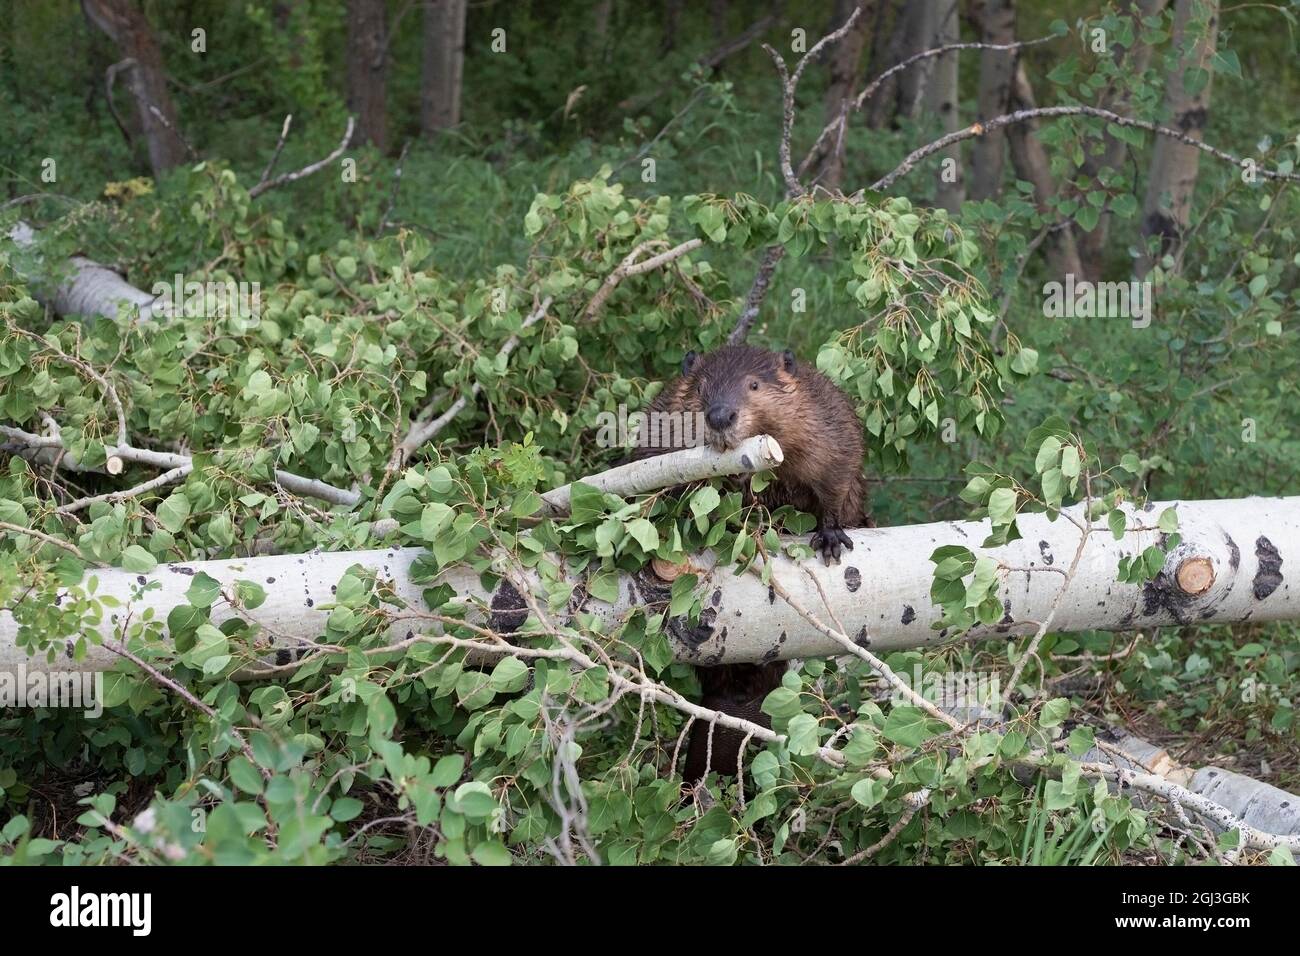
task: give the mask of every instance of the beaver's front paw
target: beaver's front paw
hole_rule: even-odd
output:
[[[815,553],[820,553],[826,566],[830,566],[833,558],[837,564],[840,560],[842,548],[853,549],[853,541],[838,524],[825,522],[811,536],[810,545]]]

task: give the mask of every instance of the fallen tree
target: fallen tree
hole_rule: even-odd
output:
[[[1162,503],[1129,510],[1131,530],[1117,541],[1103,528],[1092,529],[1071,574],[1062,561],[1080,546],[1078,525],[1037,513],[1019,516],[1022,539],[985,552],[1001,566],[998,594],[1006,612],[1001,622],[969,631],[971,640],[1033,635],[1050,618],[1053,631],[1122,630],[1176,624],[1212,624],[1295,619],[1300,611],[1283,569],[1300,563],[1300,497]],[[699,574],[705,609],[698,623],[678,620],[670,627],[676,658],[701,665],[844,654],[843,643],[810,621],[807,611],[843,624],[836,629],[872,651],[939,645],[949,634],[932,628],[941,613],[928,599],[934,568],[929,556],[941,545],[960,544],[976,549],[990,530],[987,520],[852,530],[853,549],[837,567],[778,555],[771,559],[771,587],[756,573],[737,574],[706,552],[683,567],[656,562],[654,574],[625,575],[614,603],[588,598],[582,609],[611,622],[635,605],[663,600],[667,583],[685,571]],[[421,608],[424,583],[413,582],[411,568],[424,549],[393,547],[353,552],[324,552],[162,565],[147,575],[112,569],[96,572],[97,597],[114,596],[133,617],[150,609],[161,618],[183,602],[194,576],[202,571],[230,590],[241,580],[270,585],[265,603],[255,610],[214,608],[215,622],[237,614],[265,628],[281,648],[317,638],[331,609],[331,589],[353,564],[372,572],[409,606]],[[515,586],[505,579],[489,593],[472,568],[452,566],[439,576],[471,607],[471,621],[521,624],[522,603]],[[1163,533],[1143,526],[1142,518],[1167,506],[1177,509],[1182,542],[1169,553],[1162,573],[1142,585],[1120,583],[1115,577],[1119,561],[1156,543]],[[0,668],[27,659],[17,644],[18,625],[9,610],[0,612]],[[104,670],[116,659],[110,651],[92,644],[83,667]],[[398,615],[389,630],[394,640],[409,636],[411,621]],[[112,620],[99,624],[100,636],[116,639]],[[1077,520],[1082,511],[1076,506],[1062,513]]]

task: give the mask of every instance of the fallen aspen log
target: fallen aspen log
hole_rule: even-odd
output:
[[[160,296],[135,288],[113,269],[84,257],[74,256],[55,269],[51,269],[37,251],[37,233],[26,223],[20,221],[9,230],[8,238],[21,248],[30,252],[34,257],[23,269],[37,299],[61,315],[96,315],[115,320],[120,305],[139,310],[139,318],[143,321],[152,318]]]
[[[851,530],[854,547],[836,567],[778,556],[772,563],[774,579],[798,604],[831,621],[873,652],[941,644],[949,634],[931,627],[941,614],[928,600],[933,571],[930,555],[940,545],[960,544],[997,559],[1003,567],[997,591],[1006,613],[998,623],[970,631],[971,640],[1029,635],[1054,610],[1052,631],[1119,630],[1174,624],[1215,624],[1300,618],[1300,591],[1292,595],[1285,571],[1300,564],[1300,496],[1159,503],[1129,514],[1131,528],[1145,527],[1165,506],[1177,508],[1182,539],[1156,578],[1139,586],[1116,581],[1119,558],[1139,553],[1160,538],[1158,530],[1132,530],[1116,541],[1104,527],[1090,534],[1073,577],[1059,572],[1058,563],[1078,548],[1080,531],[1074,523],[1033,513],[1019,516],[1022,539],[994,549],[979,548],[990,528],[987,520]],[[351,552],[323,552],[161,565],[148,575],[113,569],[95,572],[98,596],[112,595],[122,606],[98,626],[110,638],[116,622],[152,609],[158,620],[183,603],[194,574],[202,571],[229,588],[242,579],[264,586],[268,599],[254,611],[240,611],[286,646],[319,637],[331,605],[331,589],[353,564],[372,571],[413,607],[421,608],[424,585],[411,581],[411,565],[424,551],[418,548],[392,548]],[[673,620],[668,628],[678,660],[707,664],[840,655],[845,649],[754,575],[716,567],[714,554],[694,557],[688,570],[699,575],[705,606],[698,624]],[[439,578],[475,607],[470,617],[501,631],[517,630],[527,615],[520,594],[506,580],[487,593],[473,569],[451,566]],[[665,600],[671,578],[684,569],[656,561],[653,570],[626,576],[613,604],[589,598],[582,608],[609,622],[636,605]],[[17,643],[18,624],[8,610],[0,611],[0,669],[26,661],[29,670],[60,667],[27,657]],[[106,649],[92,644],[82,669],[107,669],[118,658]],[[411,625],[402,621],[390,629],[394,640],[409,636]],[[212,610],[217,622],[235,614],[222,604]],[[1065,512],[1081,522],[1080,507]]]

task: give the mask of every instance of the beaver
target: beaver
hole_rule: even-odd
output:
[[[682,362],[682,376],[667,385],[651,403],[631,459],[641,459],[703,442],[719,451],[732,449],[744,439],[760,434],[770,435],[780,443],[785,458],[773,481],[754,500],[772,510],[784,504],[814,515],[818,522],[810,544],[828,566],[854,545],[844,529],[870,523],[864,508],[866,488],[861,468],[864,450],[863,430],[848,396],[815,368],[797,359],[791,350],[778,352],[738,344],[701,355],[689,351]],[[786,664],[779,662],[727,665],[700,669],[702,705],[770,727],[770,719],[759,709],[764,698],[780,684]],[[710,770],[734,775],[742,733],[713,727],[712,760],[708,760],[709,725],[697,723],[692,731],[686,766],[686,780],[696,781]]]

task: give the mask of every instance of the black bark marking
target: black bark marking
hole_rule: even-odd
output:
[[[704,666],[714,666],[720,664],[725,654],[725,647],[728,630],[725,626],[718,632],[715,652],[700,659],[699,663]],[[701,623],[703,623],[704,614],[701,614]],[[710,618],[710,625],[712,622],[712,618]]]
[[[1275,545],[1266,536],[1261,536],[1256,540],[1255,548],[1258,564],[1258,569],[1253,581],[1253,592],[1256,600],[1263,600],[1273,593],[1283,580],[1281,572],[1282,559]]]
[[[1004,598],[1003,605],[1004,611],[1004,615],[1000,620],[996,629],[996,633],[1007,633],[1015,622],[1011,613],[1011,602],[1009,598]],[[1103,603],[1098,601],[1099,605]]]
[[[528,613],[526,603],[518,590],[508,580],[502,580],[491,601],[488,628],[502,636],[518,632],[527,619]]]
[[[857,634],[854,642],[859,646],[865,648],[869,648],[871,644],[871,641],[867,634],[866,626],[864,625]]]
[[[853,566],[848,566],[845,570],[844,575],[845,583],[848,590],[852,593],[858,591],[861,585],[861,575],[859,569]]]
[[[903,609],[900,621],[904,625],[910,625],[916,618],[916,613],[914,609],[911,605],[905,605]]]
[[[769,663],[777,659],[780,653],[781,647],[787,640],[787,633],[783,630],[775,644],[764,653],[762,660],[765,663]]]
[[[1224,534],[1225,541],[1229,549],[1229,564],[1232,571],[1237,571],[1240,564],[1240,550],[1231,536],[1226,531]]]
[[[1051,566],[1054,562],[1054,557],[1049,544],[1046,540],[1041,540],[1038,544],[1039,550],[1045,564]]]
[[[722,592],[720,588],[714,591],[711,596],[711,605],[716,608],[720,605],[722,598]]]
[[[1168,613],[1176,623],[1183,625],[1191,623],[1191,608],[1199,602],[1199,596],[1187,595],[1163,569],[1154,578],[1143,585],[1142,594],[1142,616],[1152,616],[1164,611]]]

